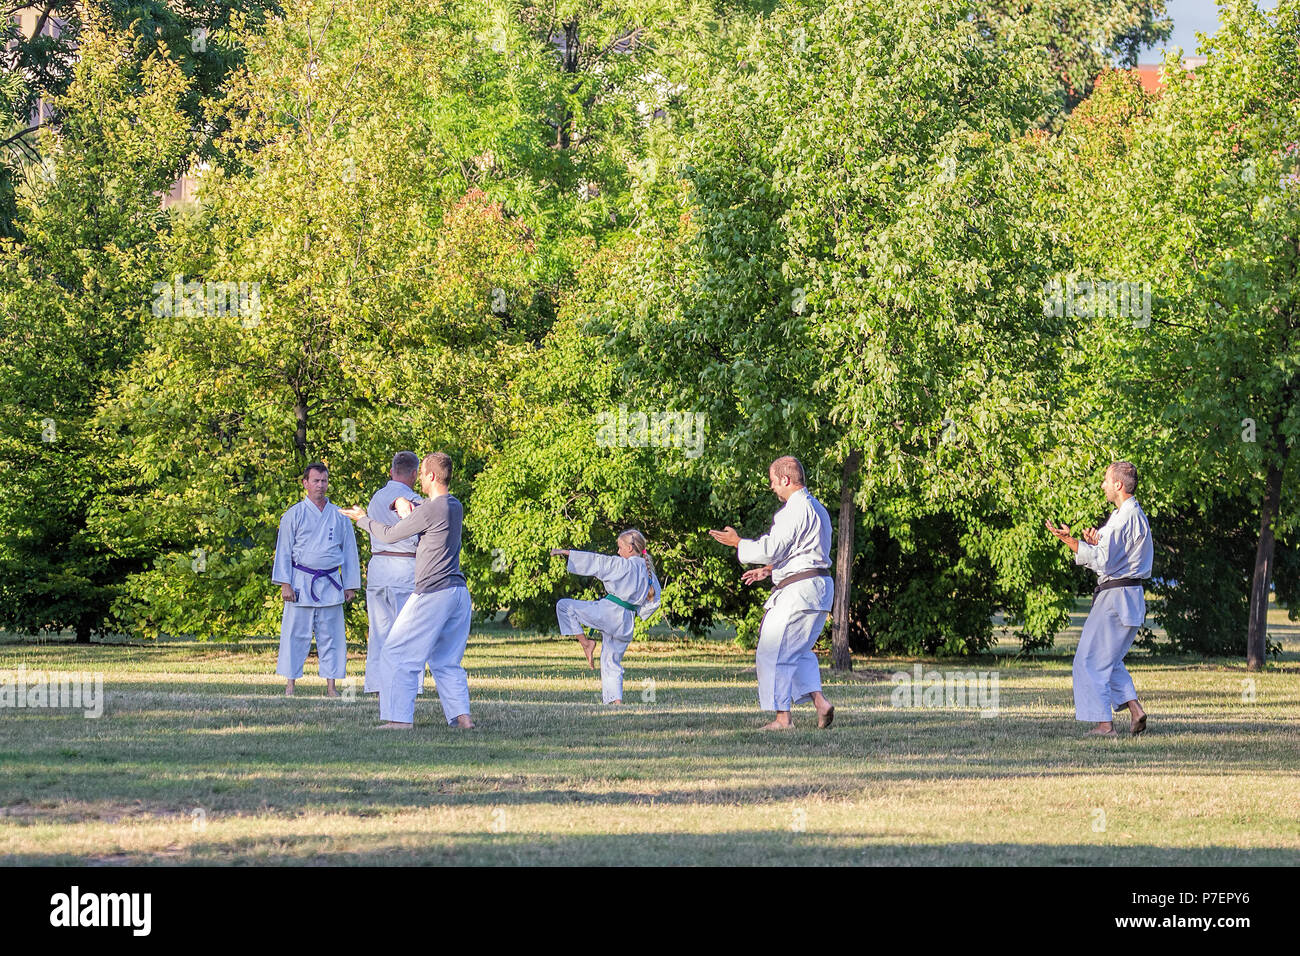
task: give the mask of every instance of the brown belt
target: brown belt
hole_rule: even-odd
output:
[[[778,590],[785,587],[790,584],[817,577],[834,577],[829,569],[809,569],[809,570],[798,572],[783,579],[781,583],[774,586],[774,590]]]
[[[415,558],[415,553],[413,552],[375,551],[377,552],[372,552],[372,556],[391,556],[408,557]]]

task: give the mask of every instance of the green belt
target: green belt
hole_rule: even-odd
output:
[[[638,607],[631,603],[625,601],[611,594],[606,594],[603,598],[611,601],[620,606],[634,613],[638,611]]]

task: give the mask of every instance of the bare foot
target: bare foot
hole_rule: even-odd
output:
[[[793,729],[793,725],[790,711],[780,711],[778,710],[773,721],[761,728],[763,730],[786,730]]]
[[[411,723],[389,721],[377,726],[381,730],[408,730],[413,729],[413,724]]]
[[[590,669],[595,669],[593,654],[597,643],[584,635],[580,635],[577,639],[586,658]]]
[[[1146,730],[1147,720],[1147,714],[1136,699],[1126,703],[1124,706],[1129,710],[1131,716],[1130,733],[1133,737],[1139,735]]]
[[[284,695],[287,697],[293,697],[295,694],[295,680],[288,680],[285,688]]]
[[[458,715],[454,725],[460,729],[473,729],[475,725],[468,715]]]
[[[818,727],[823,729],[831,727],[834,718],[834,708],[826,698],[819,692],[812,694],[812,699],[818,715]]]
[[[621,705],[623,700],[620,699],[609,702],[608,706]]]
[[[1112,737],[1116,735],[1111,722],[1100,722],[1091,730],[1084,736]]]
[[[330,698],[338,698],[341,696],[337,690],[331,687],[332,688],[327,688],[326,696]]]

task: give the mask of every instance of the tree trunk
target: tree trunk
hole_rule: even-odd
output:
[[[850,607],[856,515],[854,503],[854,478],[860,465],[861,453],[853,449],[843,463],[838,522],[838,537],[833,614],[831,669],[835,671],[852,671],[852,661],[849,641]]]
[[[564,24],[565,46],[562,56],[562,69],[565,74],[576,74],[578,70],[579,38],[579,23],[576,17]],[[571,145],[573,115],[567,107],[562,105],[558,125],[556,146],[561,149],[568,149]]]
[[[1287,456],[1285,440],[1280,434],[1280,422],[1273,426],[1276,444],[1280,453],[1268,469],[1250,600],[1249,621],[1247,640],[1247,664],[1250,671],[1261,670],[1265,664],[1268,601],[1274,558],[1274,536],[1273,525],[1279,508],[1281,484]]]
[[[308,412],[305,397],[298,395],[294,408],[294,413],[296,424],[294,443],[300,457],[304,465],[308,462],[307,449],[307,436]]]
[[[75,640],[75,644],[89,644],[91,635],[91,626],[89,621],[79,620],[76,625],[75,632],[76,633]]]

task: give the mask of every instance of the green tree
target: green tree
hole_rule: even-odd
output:
[[[1098,277],[1150,288],[1150,314],[1120,315],[1097,292],[1079,297],[1091,319],[1087,333],[1095,363],[1090,404],[1112,447],[1142,462],[1154,506],[1226,515],[1241,498],[1258,502],[1246,645],[1248,667],[1261,668],[1266,654],[1266,613],[1275,557],[1275,536],[1295,530],[1296,510],[1284,492],[1296,463],[1290,454],[1300,428],[1297,400],[1297,303],[1300,220],[1299,73],[1300,3],[1284,0],[1270,13],[1242,0],[1222,5],[1222,28],[1204,47],[1209,61],[1191,74],[1170,63],[1165,94],[1151,103],[1127,93],[1132,105],[1117,121],[1081,123],[1073,134],[1088,162],[1080,165],[1073,209],[1079,267]]]
[[[16,212],[14,190],[25,166],[40,160],[38,132],[42,125],[58,128],[63,118],[60,104],[74,78],[74,66],[89,18],[110,30],[133,38],[122,50],[138,68],[152,56],[163,56],[177,63],[188,82],[180,104],[198,135],[193,152],[202,156],[221,123],[205,111],[204,103],[217,95],[230,71],[242,61],[242,49],[236,39],[241,30],[279,12],[278,3],[259,0],[191,0],[183,4],[154,0],[42,0],[28,7],[36,14],[32,36],[25,35],[17,18],[6,17],[0,33],[4,45],[0,54],[0,127],[0,148],[0,235],[12,235]],[[121,87],[124,95],[139,95],[143,89],[138,75]]]
[[[699,408],[710,418],[710,443],[696,467],[713,489],[712,506],[726,514],[771,515],[756,479],[775,455],[793,451],[810,464],[814,488],[832,503],[846,483],[869,528],[884,526],[900,547],[916,546],[910,523],[946,514],[963,544],[961,561],[978,561],[995,571],[962,576],[991,589],[986,603],[1005,608],[1028,646],[1048,640],[1065,619],[1072,576],[1041,535],[1044,497],[1049,503],[1064,421],[1054,405],[1061,320],[1043,315],[1040,290],[1063,246],[1054,223],[1053,158],[1040,137],[1025,138],[1051,103],[1054,86],[1039,49],[1024,41],[990,40],[991,31],[970,3],[917,2],[906,7],[858,0],[813,7],[792,3],[754,31],[736,62],[692,98],[692,131],[679,167],[692,188],[686,212],[664,208],[655,224],[664,243],[645,227],[651,250],[609,282],[636,288],[642,300],[634,309],[611,308],[597,320],[637,383],[654,383],[670,405]],[[987,621],[946,646],[950,652],[977,650],[988,641]],[[680,237],[669,224],[674,216],[689,218],[689,230]],[[856,450],[861,470],[844,473]]]
[[[81,34],[80,55],[69,91],[53,101],[63,119],[58,134],[46,130],[39,173],[17,193],[16,235],[0,246],[0,524],[6,530],[0,542],[0,619],[5,627],[31,632],[72,628],[82,642],[105,626],[107,611],[135,560],[94,530],[96,512],[104,489],[133,483],[131,472],[114,466],[110,439],[95,427],[94,412],[101,395],[139,347],[144,303],[161,261],[166,226],[158,201],[193,145],[189,120],[179,105],[190,87],[179,66],[162,52],[140,57],[132,36],[92,27]]]
[[[440,2],[423,6],[307,2],[248,41],[249,66],[231,79],[223,110],[230,128],[217,142],[224,162],[200,181],[198,205],[176,213],[167,269],[160,271],[146,349],[125,376],[100,418],[118,434],[124,462],[144,480],[106,514],[102,530],[157,558],[131,581],[119,608],[143,633],[263,633],[274,626],[277,599],[266,581],[278,514],[301,495],[296,475],[313,459],[329,463],[335,501],[357,502],[383,481],[388,459],[399,448],[445,447],[464,466],[488,448],[505,381],[527,354],[527,331],[534,323],[529,268],[534,246],[524,227],[448,172],[454,140],[445,126],[410,119],[429,116],[442,104],[430,96],[457,85],[468,35]],[[212,307],[215,285],[257,290],[236,308]]]
[[[1097,76],[1112,66],[1135,67],[1142,48],[1169,38],[1172,33],[1172,21],[1165,16],[1166,0],[1036,0],[1032,3],[987,0],[980,6],[995,35],[1012,40],[1027,40],[1045,51],[1064,96],[1067,109],[1071,109],[1089,95]]]

